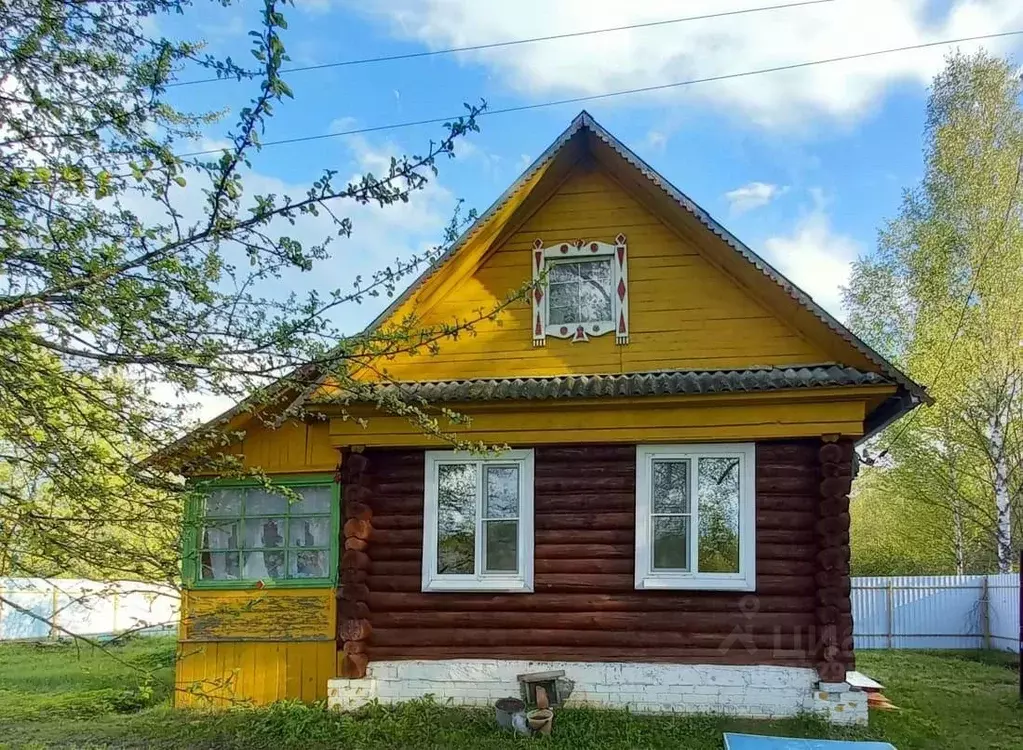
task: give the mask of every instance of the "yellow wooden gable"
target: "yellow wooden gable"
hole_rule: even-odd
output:
[[[910,382],[736,239],[583,112],[459,242],[457,246],[373,324],[381,330],[413,318],[424,328],[478,321],[470,332],[437,340],[434,347],[378,360],[362,376],[375,378],[374,371],[402,381],[642,372],[658,370],[721,370],[837,363],[887,375],[908,386]],[[536,239],[546,245],[595,241],[612,243],[620,233],[628,239],[629,343],[618,345],[614,335],[595,336],[584,342],[552,338],[542,347],[533,346],[530,299],[520,298],[503,307],[505,299],[531,281],[531,250]],[[494,319],[478,319],[501,307]]]

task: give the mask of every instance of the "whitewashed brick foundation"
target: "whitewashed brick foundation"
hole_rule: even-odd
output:
[[[328,682],[328,706],[341,710],[353,710],[373,701],[396,703],[432,694],[436,700],[461,705],[490,705],[501,697],[520,696],[517,674],[564,669],[566,679],[576,683],[566,704],[629,708],[633,711],[651,713],[715,713],[758,718],[781,718],[809,712],[825,714],[832,722],[843,724],[865,724],[867,720],[866,693],[851,688],[847,683],[820,684],[814,669],[788,667],[582,662],[552,662],[458,659],[431,661],[387,661],[371,662],[365,679],[333,679]]]

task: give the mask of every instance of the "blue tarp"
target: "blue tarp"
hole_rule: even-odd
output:
[[[891,744],[880,742],[837,741],[772,737],[753,735],[725,733],[725,742],[726,750],[896,750]]]

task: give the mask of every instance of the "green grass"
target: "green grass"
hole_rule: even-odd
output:
[[[649,717],[618,711],[564,709],[557,712],[555,734],[549,740],[517,738],[497,730],[490,710],[463,710],[424,701],[393,708],[375,707],[344,716],[292,702],[259,709],[239,708],[218,712],[173,710],[170,703],[174,643],[164,639],[142,639],[111,649],[125,666],[105,654],[69,645],[0,645],[0,747],[23,748],[73,747],[78,748],[134,747],[157,748],[343,748],[354,750],[385,748],[524,748],[532,742],[554,749],[664,748],[674,750],[721,750],[723,730],[828,738],[885,739],[901,750],[942,748],[1000,750],[1023,748],[1023,710],[1017,700],[1017,673],[1009,657],[985,652],[862,652],[859,667],[887,685],[887,694],[903,710],[895,713],[872,713],[868,729],[837,729],[810,717],[778,722],[739,721],[707,716]],[[153,673],[148,679],[130,664]]]

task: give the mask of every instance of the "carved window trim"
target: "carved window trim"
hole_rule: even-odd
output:
[[[533,245],[531,266],[533,279],[532,314],[533,346],[545,346],[547,337],[569,339],[573,342],[587,342],[591,336],[599,336],[614,332],[617,345],[627,344],[629,339],[628,261],[627,241],[624,234],[618,234],[613,244],[597,241],[583,241],[565,242],[545,247],[542,239],[536,239]],[[551,324],[549,313],[549,289],[547,277],[551,265],[558,262],[578,261],[610,256],[612,269],[610,288],[612,311],[611,320],[569,324]]]
[[[661,590],[755,591],[756,515],[755,504],[755,443],[711,444],[637,445],[636,473],[635,588]],[[738,458],[739,494],[738,520],[739,532],[739,569],[737,573],[699,572],[699,500],[697,462],[702,458]],[[693,570],[655,570],[653,563],[653,508],[652,487],[654,462],[660,460],[689,462],[688,474],[690,507],[688,512],[690,533],[688,547]]]

